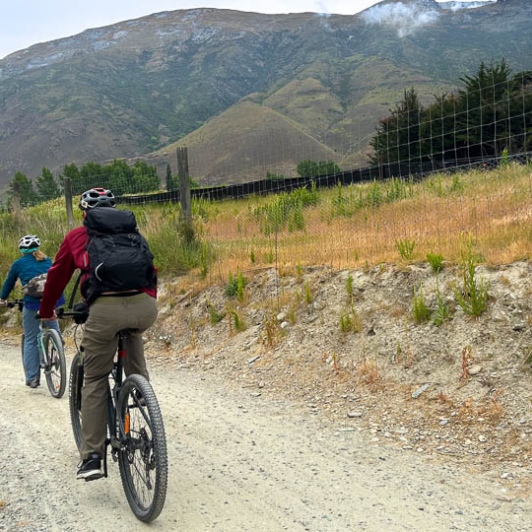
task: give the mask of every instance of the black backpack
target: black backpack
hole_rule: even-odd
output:
[[[84,223],[88,236],[86,251],[88,259],[88,276],[82,283],[81,292],[85,300],[90,304],[104,292],[117,292],[147,288],[154,288],[156,284],[156,276],[153,264],[153,256],[145,239],[138,231],[135,216],[131,211],[100,207],[87,211]]]

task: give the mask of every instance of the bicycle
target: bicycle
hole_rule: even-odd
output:
[[[49,328],[40,320],[39,327],[39,332],[37,338],[37,345],[39,350],[40,366],[43,370],[45,375],[48,388],[52,397],[59,399],[63,396],[66,388],[66,358],[65,358],[63,341],[60,334],[54,329]],[[6,307],[11,308],[18,307],[19,311],[22,311],[24,305],[23,300],[8,301]],[[24,348],[25,336],[23,332],[21,336],[21,344],[22,362],[24,367]]]
[[[150,383],[142,376],[135,374],[124,379],[123,361],[126,354],[124,342],[135,329],[125,329],[117,333],[118,344],[108,389],[108,437],[106,441],[104,456],[104,477],[108,477],[107,466],[107,449],[110,445],[113,461],[118,463],[123,487],[130,507],[135,515],[140,521],[149,522],[157,518],[163,508],[166,496],[167,484],[167,452],[165,431],[161,412],[156,396]],[[74,336],[77,352],[71,364],[69,388],[69,400],[70,414],[75,443],[79,451],[82,443],[82,416],[81,412],[83,379],[84,379],[83,352],[78,346],[75,333]],[[57,313],[60,318],[71,316],[81,318],[79,325],[87,314],[76,312],[65,312],[61,308]]]

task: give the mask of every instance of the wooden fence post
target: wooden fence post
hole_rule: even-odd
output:
[[[184,234],[186,242],[190,242],[194,240],[194,234],[192,222],[192,212],[190,188],[190,184],[188,164],[188,153],[186,147],[177,147],[177,161],[179,180],[179,185],[180,201],[184,226]]]
[[[64,191],[66,208],[67,222],[69,228],[72,228],[74,224],[72,205],[72,193],[71,180],[68,176],[64,180]]]

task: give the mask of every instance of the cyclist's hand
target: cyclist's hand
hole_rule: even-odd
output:
[[[44,321],[55,321],[59,318],[58,317],[55,310],[54,309],[51,317],[44,317],[40,315],[39,316],[40,319]]]
[[[8,307],[7,306],[7,301],[2,299],[0,299],[0,306]]]

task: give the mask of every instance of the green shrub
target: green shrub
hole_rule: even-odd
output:
[[[443,255],[441,254],[436,254],[428,253],[426,256],[429,263],[433,271],[437,273],[441,271],[443,268]]]
[[[490,282],[476,275],[476,256],[473,250],[473,244],[471,236],[462,234],[460,244],[460,267],[462,279],[462,287],[455,287],[455,296],[459,305],[468,316],[477,317],[486,311],[488,301]]]
[[[419,288],[419,292],[418,293],[414,287],[413,312],[414,319],[416,323],[421,323],[429,319],[431,314],[430,309],[426,305],[423,296],[422,283]]]
[[[225,292],[228,297],[237,297],[241,301],[243,298],[243,293],[244,289],[248,282],[246,278],[239,271],[236,277],[233,276],[231,272],[229,274],[229,281],[227,286]]]
[[[432,322],[437,326],[439,326],[451,318],[449,306],[444,302],[442,297],[438,285],[437,290],[437,308],[432,317]]]

